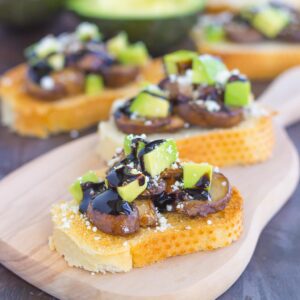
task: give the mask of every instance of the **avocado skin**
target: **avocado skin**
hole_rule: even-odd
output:
[[[117,18],[119,19],[99,18],[93,18],[85,16],[80,16],[81,20],[97,24],[105,37],[109,38],[114,36],[121,31],[127,32],[130,42],[134,42],[143,41],[146,45],[150,53],[154,56],[158,56],[168,52],[171,49],[189,36],[189,33],[192,27],[197,21],[198,15],[198,11],[193,13],[172,17],[156,17],[144,19],[131,19],[127,18],[125,19]]]
[[[65,0],[2,0],[0,3],[0,23],[9,26],[21,28],[21,27],[28,26],[44,22],[50,18],[53,14],[63,7]]]

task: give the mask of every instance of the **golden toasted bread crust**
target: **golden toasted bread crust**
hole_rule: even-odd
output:
[[[64,202],[53,206],[52,211],[52,217],[54,228],[54,233],[52,239],[52,243],[54,247],[66,260],[72,266],[82,267],[87,270],[95,272],[100,272],[111,271],[116,272],[127,271],[134,267],[142,267],[173,256],[182,255],[202,251],[211,250],[227,246],[238,239],[242,232],[243,228],[243,200],[237,189],[233,188],[232,196],[226,208],[218,213],[212,214],[205,218],[191,218],[173,213],[164,214],[163,216],[167,219],[167,226],[161,226],[149,229],[140,229],[138,233],[127,237],[112,236],[99,231],[93,231],[93,225],[88,223],[87,220],[76,211],[76,207],[70,202]]]
[[[244,165],[258,163],[266,160],[271,157],[274,145],[274,132],[271,116],[265,116],[259,118],[252,122],[254,126],[236,127],[229,130],[221,130],[213,131],[199,135],[190,137],[182,138],[176,141],[180,155],[182,160],[189,160],[197,162],[206,161],[217,166]]]
[[[135,94],[143,81],[151,82],[155,83],[163,77],[163,68],[160,60],[153,60],[148,65],[143,68],[142,73],[138,80],[131,84],[121,88],[111,89],[106,89],[101,93],[93,95],[82,95],[61,99],[57,101],[45,101],[37,99],[29,95],[24,89],[24,84],[26,69],[26,65],[20,65],[12,69],[3,75],[0,85],[0,93],[2,100],[2,118],[5,125],[22,135],[44,138],[51,134],[86,128],[108,118],[111,106],[114,100],[125,97],[129,97]]]
[[[174,138],[178,147],[181,159],[199,162],[206,161],[216,166],[245,165],[257,163],[264,161],[271,157],[273,151],[275,140],[272,118],[272,114],[265,114],[267,115],[249,117],[237,126],[226,129],[218,129],[204,130],[186,129],[181,132],[170,134],[164,134],[149,136],[150,139],[167,138]],[[117,129],[114,123],[113,118],[108,122],[102,122],[99,127],[99,140],[98,153],[103,159],[108,160],[112,157],[117,147],[122,147],[124,138],[124,134]]]
[[[235,46],[229,48],[223,47],[222,43],[214,45],[213,44],[205,43],[204,41],[196,40],[197,47],[199,52],[218,56],[222,58],[222,59],[229,69],[238,69],[245,74],[251,79],[258,80],[266,80],[274,78],[284,71],[296,65],[300,64],[300,47],[292,44],[290,46],[286,45],[282,47],[275,46],[274,48],[269,44],[264,50],[263,43],[256,49],[251,46],[252,49],[245,49],[245,45],[240,46],[239,44],[235,44]]]

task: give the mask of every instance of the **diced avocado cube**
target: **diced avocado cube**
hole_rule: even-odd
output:
[[[241,107],[249,105],[251,100],[251,85],[249,81],[231,81],[233,82],[228,82],[225,87],[225,97],[224,101],[225,105],[230,106],[237,107]]]
[[[35,48],[35,52],[38,58],[44,58],[53,53],[59,52],[61,48],[61,46],[59,42],[56,37],[55,37],[51,35],[45,37],[36,44]]]
[[[82,183],[90,182],[94,182],[95,183],[99,182],[99,179],[95,172],[91,171],[90,171],[86,173],[81,177],[79,178],[70,186],[69,191],[75,200],[76,200],[79,205],[83,198],[83,194],[81,186]]]
[[[133,201],[146,189],[147,185],[147,181],[145,176],[141,174],[141,175],[138,176],[138,178],[131,182],[127,184],[120,187],[117,187],[117,191],[119,195],[124,201],[131,202]]]
[[[116,57],[118,57],[121,52],[125,50],[128,46],[128,38],[126,33],[124,32],[120,32],[119,34],[112,38],[107,41],[106,46],[107,44],[107,49],[110,54]]]
[[[53,54],[55,55],[51,55],[48,59],[48,62],[51,67],[56,71],[62,70],[64,67],[65,62],[65,58],[63,54]]]
[[[288,12],[278,8],[270,7],[268,8],[264,9],[259,12],[255,14],[252,20],[252,25],[263,34],[267,37],[270,38],[275,38],[288,24],[290,20],[290,17]]]
[[[191,189],[196,188],[196,186],[199,181],[203,176],[207,176],[207,178],[209,181],[208,185],[207,190],[209,190],[211,185],[213,170],[213,166],[207,163],[194,163],[190,162],[188,163],[184,163],[183,166],[183,178],[184,188],[187,189]]]
[[[85,81],[85,93],[89,95],[93,95],[100,92],[104,89],[104,84],[103,79],[100,75],[94,74],[90,74],[86,76]]]
[[[163,118],[168,116],[170,111],[170,102],[165,99],[159,96],[153,95],[147,92],[141,92],[133,101],[131,104],[129,109],[131,113],[133,113],[141,117],[152,118]]]
[[[133,134],[129,134],[124,137],[124,141],[123,146],[124,152],[126,156],[130,154],[131,154],[132,149],[131,146],[132,144],[132,140],[135,136]]]
[[[92,40],[97,41],[101,40],[101,34],[99,30],[97,25],[91,23],[85,22],[82,23],[77,26],[75,33],[80,40],[85,42],[88,41]]]
[[[145,88],[143,90],[148,92],[154,95],[155,95],[163,97],[167,97],[167,95],[166,91],[165,91],[161,89],[160,89],[158,85],[150,84],[147,85],[143,87]]]
[[[132,45],[130,45],[121,51],[118,55],[118,59],[121,63],[131,65],[137,65],[141,66],[146,64],[149,60],[149,56],[148,51],[144,43],[140,42],[139,42]]]
[[[205,40],[208,42],[213,43],[217,43],[223,41],[225,38],[225,31],[223,27],[218,25],[209,25],[204,28],[204,32]]]
[[[174,75],[183,74],[185,70],[191,67],[193,59],[197,57],[198,56],[196,52],[185,50],[181,50],[165,55],[164,58],[163,57],[165,68],[168,75],[176,74]]]
[[[228,72],[227,68],[223,62],[218,58],[210,55],[201,55],[193,60],[193,83],[200,84],[214,84],[216,81],[219,74],[223,72]]]
[[[144,165],[144,167],[147,173],[151,175],[152,177],[158,175],[162,172],[167,168],[168,168],[177,160],[178,156],[178,152],[176,144],[174,140],[170,139],[166,140],[157,146],[151,151],[147,153],[145,153],[142,157]]]

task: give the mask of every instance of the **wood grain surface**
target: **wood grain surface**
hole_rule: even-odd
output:
[[[298,200],[300,196],[300,188],[298,188],[294,195],[288,203],[266,228],[261,236],[255,253],[246,270],[236,283],[223,295],[220,299],[298,299],[300,292],[300,272],[299,268],[300,260],[299,254],[300,250],[299,232],[300,224],[299,214],[300,204]],[[61,135],[46,141],[20,138],[10,133],[5,128],[0,128],[0,178],[19,166],[39,155],[51,149],[72,139],[69,135]],[[43,28],[29,32],[17,33],[0,30],[0,42],[4,46],[0,48],[0,66],[1,72],[22,61],[22,48],[44,34],[49,29]],[[28,284],[4,268],[0,266],[0,299],[54,299],[49,296]],[[71,28],[76,21],[71,17],[61,16],[52,28],[54,32],[59,32],[63,28],[67,27]],[[300,151],[300,124],[296,124],[287,130]],[[255,90],[257,94],[265,88],[266,84],[255,84]]]

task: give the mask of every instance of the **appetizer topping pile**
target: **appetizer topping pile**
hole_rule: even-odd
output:
[[[164,56],[164,63],[167,77],[161,81],[158,85],[150,85],[146,87],[135,97],[124,103],[115,111],[114,116],[115,122],[117,126],[122,132],[138,134],[144,133],[148,134],[153,133],[174,132],[192,125],[207,128],[225,128],[232,127],[239,124],[244,118],[244,109],[250,105],[251,101],[251,85],[247,78],[236,70],[230,72],[219,58],[208,55],[199,55],[191,51],[182,50]]]
[[[135,80],[139,74],[139,67],[145,64],[149,58],[147,50],[143,43],[129,44],[127,37],[125,33],[121,33],[107,41],[103,42],[101,34],[96,25],[88,23],[81,23],[73,33],[64,33],[56,37],[52,35],[47,36],[35,44],[26,49],[25,53],[28,64],[28,68],[26,84],[26,90],[32,95],[42,99],[48,99],[53,100],[72,95],[83,93],[92,94],[100,92],[105,86],[114,88],[126,85]]]
[[[187,217],[205,217],[209,214],[217,212],[225,208],[231,197],[231,189],[228,179],[222,174],[214,170],[213,166],[207,163],[180,162],[175,142],[171,139],[147,141],[145,135],[141,136],[127,135],[124,141],[124,149],[118,152],[109,165],[105,179],[101,181],[95,172],[89,172],[74,182],[69,190],[79,205],[79,211],[98,229],[108,234],[125,236],[136,232],[142,227],[168,226],[164,214],[175,213]]]
[[[202,27],[204,27],[204,32],[205,40],[212,42],[221,42],[227,40],[238,43],[256,43],[268,40],[275,40],[284,42],[299,43],[300,41],[300,12],[288,6],[274,2],[270,2],[270,3],[257,6],[250,6],[241,11],[239,14],[224,13],[219,15],[209,15],[204,17],[200,22]]]

